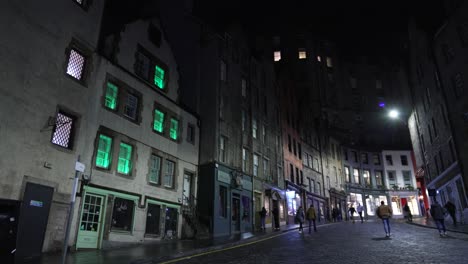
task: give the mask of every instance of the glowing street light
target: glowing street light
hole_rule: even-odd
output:
[[[390,110],[388,114],[389,117],[393,119],[397,119],[399,116],[399,112],[397,110],[393,109],[394,110]]]

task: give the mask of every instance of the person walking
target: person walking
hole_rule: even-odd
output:
[[[303,231],[304,214],[304,210],[303,210],[302,206],[299,206],[298,210],[297,208],[296,217],[295,215],[296,220],[299,224],[299,233],[302,233]]]
[[[351,205],[349,209],[348,209],[350,217],[350,219],[351,219],[353,223],[355,223],[354,216],[354,214],[356,211],[352,204]]]
[[[316,212],[314,207],[312,203],[306,213],[306,214],[308,222],[309,222],[309,234],[311,234],[311,226],[313,223],[314,232],[317,232],[316,225]]]
[[[431,207],[430,211],[431,215],[434,220],[440,236],[442,237],[447,235],[444,220],[445,215],[444,208],[442,208],[438,202],[435,202],[435,203],[431,205]]]
[[[447,202],[444,207],[445,207],[446,211],[447,210],[453,221],[453,225],[456,227],[457,226],[456,215],[456,207],[451,201],[447,201]]]
[[[337,222],[338,218],[337,220],[338,216],[338,211],[336,207],[335,206],[332,210],[332,216],[333,222]]]
[[[381,201],[381,205],[377,208],[377,215],[382,221],[384,226],[385,234],[386,232],[386,237],[390,237],[391,235],[390,221],[389,220],[392,216],[392,212],[393,214],[391,207],[387,205],[385,205],[384,201]]]
[[[263,208],[262,206],[262,210],[258,213],[260,213],[261,226],[261,230],[266,231],[266,227],[265,222],[267,211],[264,206]]]
[[[362,224],[363,222],[363,207],[359,202],[357,207],[358,208],[356,208]]]
[[[408,203],[407,202],[403,208],[403,213],[404,217],[407,221],[411,223],[412,221],[412,215],[409,205],[408,207]]]

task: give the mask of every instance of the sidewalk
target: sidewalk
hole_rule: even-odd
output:
[[[418,225],[423,227],[437,229],[435,224],[432,218],[419,217],[417,218],[413,218],[413,222],[408,224]],[[468,234],[468,224],[464,224],[458,223],[457,226],[454,226],[451,221],[445,221],[445,223],[447,231],[451,232],[464,233]]]
[[[215,238],[199,240],[166,240],[149,244],[144,244],[128,247],[86,251],[80,251],[68,253],[66,264],[105,264],[109,263],[116,264],[142,264],[157,263],[168,260],[215,250],[246,243],[270,237],[285,232],[297,229],[300,225],[294,224],[281,226],[281,230],[275,231],[268,227],[266,231],[259,231],[252,233],[244,233],[233,237]],[[61,263],[61,253],[44,254],[41,259],[37,264],[56,264]],[[317,227],[326,224],[324,222],[317,223]],[[303,230],[307,232],[308,225],[306,223]]]

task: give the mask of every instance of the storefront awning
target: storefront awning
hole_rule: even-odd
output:
[[[272,189],[267,189],[265,190],[265,194],[266,196],[270,196],[273,200],[284,200],[284,191],[278,189],[270,188]]]

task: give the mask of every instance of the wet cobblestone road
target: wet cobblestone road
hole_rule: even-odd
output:
[[[440,237],[436,229],[424,228],[399,222],[392,221],[392,238],[386,238],[382,223],[376,220],[363,223],[358,222],[354,224],[350,222],[339,223],[320,227],[317,233],[308,234],[306,229],[304,234],[293,231],[268,239],[237,248],[227,249],[214,253],[207,253],[203,255],[169,263],[221,263],[225,264],[232,263],[325,263],[329,264],[340,263],[437,263],[464,264],[468,263],[468,234],[448,232],[448,237]]]

